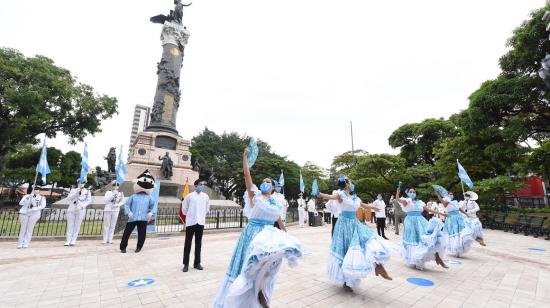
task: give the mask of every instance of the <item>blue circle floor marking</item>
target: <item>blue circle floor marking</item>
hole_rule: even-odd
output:
[[[127,286],[134,288],[146,286],[153,284],[155,281],[154,279],[150,278],[144,278],[140,279],[136,279],[128,282]]]
[[[452,264],[459,265],[457,264],[462,264],[462,262],[457,260],[447,260],[447,263]]]
[[[407,282],[420,286],[434,286],[434,282],[433,282],[430,280],[425,279],[421,278],[406,278]]]
[[[158,240],[168,240],[171,238],[169,237],[158,237]]]
[[[535,251],[542,251],[540,252],[545,251],[547,250],[540,248],[539,248],[528,248],[528,250]]]

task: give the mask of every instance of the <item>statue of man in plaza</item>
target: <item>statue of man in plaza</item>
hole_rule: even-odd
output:
[[[160,170],[162,174],[163,179],[170,179],[173,174],[172,170],[173,168],[173,163],[170,157],[168,152],[166,152],[165,156],[161,157],[159,155],[159,160],[161,160],[162,161]]]
[[[115,172],[116,158],[116,154],[115,147],[111,147],[107,156],[108,157],[104,157],[105,160],[107,160],[108,167],[106,171],[114,173]]]

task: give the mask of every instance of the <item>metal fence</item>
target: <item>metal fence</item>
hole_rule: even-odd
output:
[[[42,211],[41,216],[34,229],[33,235],[40,237],[48,237],[65,236],[67,225],[67,209],[55,209],[47,208]],[[229,209],[211,209],[206,216],[205,229],[224,229],[241,228],[245,226],[248,221],[242,214],[241,208],[231,208]],[[181,222],[178,215],[178,208],[160,208],[157,212],[155,224],[155,229],[157,233],[171,233],[183,231],[185,228]],[[103,234],[103,209],[87,209],[85,217],[80,228],[79,235],[84,236],[99,236]],[[18,237],[20,228],[19,215],[17,210],[5,210],[0,210],[0,238],[14,238]],[[121,235],[127,222],[127,218],[121,209],[115,231],[115,235]],[[287,213],[287,223],[291,223],[297,221],[298,217],[296,209],[289,209]]]

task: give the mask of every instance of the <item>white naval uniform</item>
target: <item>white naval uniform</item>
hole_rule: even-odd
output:
[[[67,212],[67,241],[64,245],[74,245],[77,239],[81,224],[85,216],[86,212],[86,208],[91,202],[91,193],[88,189],[84,188],[79,189],[75,188],[70,191],[68,198],[70,203]]]
[[[305,210],[306,204],[304,199],[300,198],[299,198],[297,202],[298,204],[298,210],[299,222],[299,226],[302,227],[304,226],[305,216]]]
[[[103,243],[112,243],[116,225],[119,214],[120,208],[123,203],[124,195],[122,192],[116,191],[107,191],[105,195],[105,202],[106,202],[103,213],[103,228],[104,226],[103,235]]]
[[[34,227],[36,223],[41,217],[41,210],[46,207],[46,199],[39,194],[35,195],[31,193],[23,197],[19,203],[22,207],[19,211],[20,226],[20,230],[18,242],[18,248],[27,248],[30,244],[33,232]]]

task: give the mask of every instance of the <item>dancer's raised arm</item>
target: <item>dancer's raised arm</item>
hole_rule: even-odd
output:
[[[335,200],[339,202],[342,202],[342,199],[340,195],[339,194],[335,194],[329,195],[330,194],[319,193],[318,197],[327,200]]]
[[[361,202],[361,207],[367,209],[374,210],[372,211],[378,212],[381,210],[375,206],[374,205]]]
[[[254,208],[253,198],[254,200],[254,192],[252,191],[253,185],[253,181],[250,173],[250,169],[249,169],[247,157],[250,152],[249,148],[247,146],[244,150],[243,155],[243,172],[246,188],[251,202],[250,203],[250,208]]]

